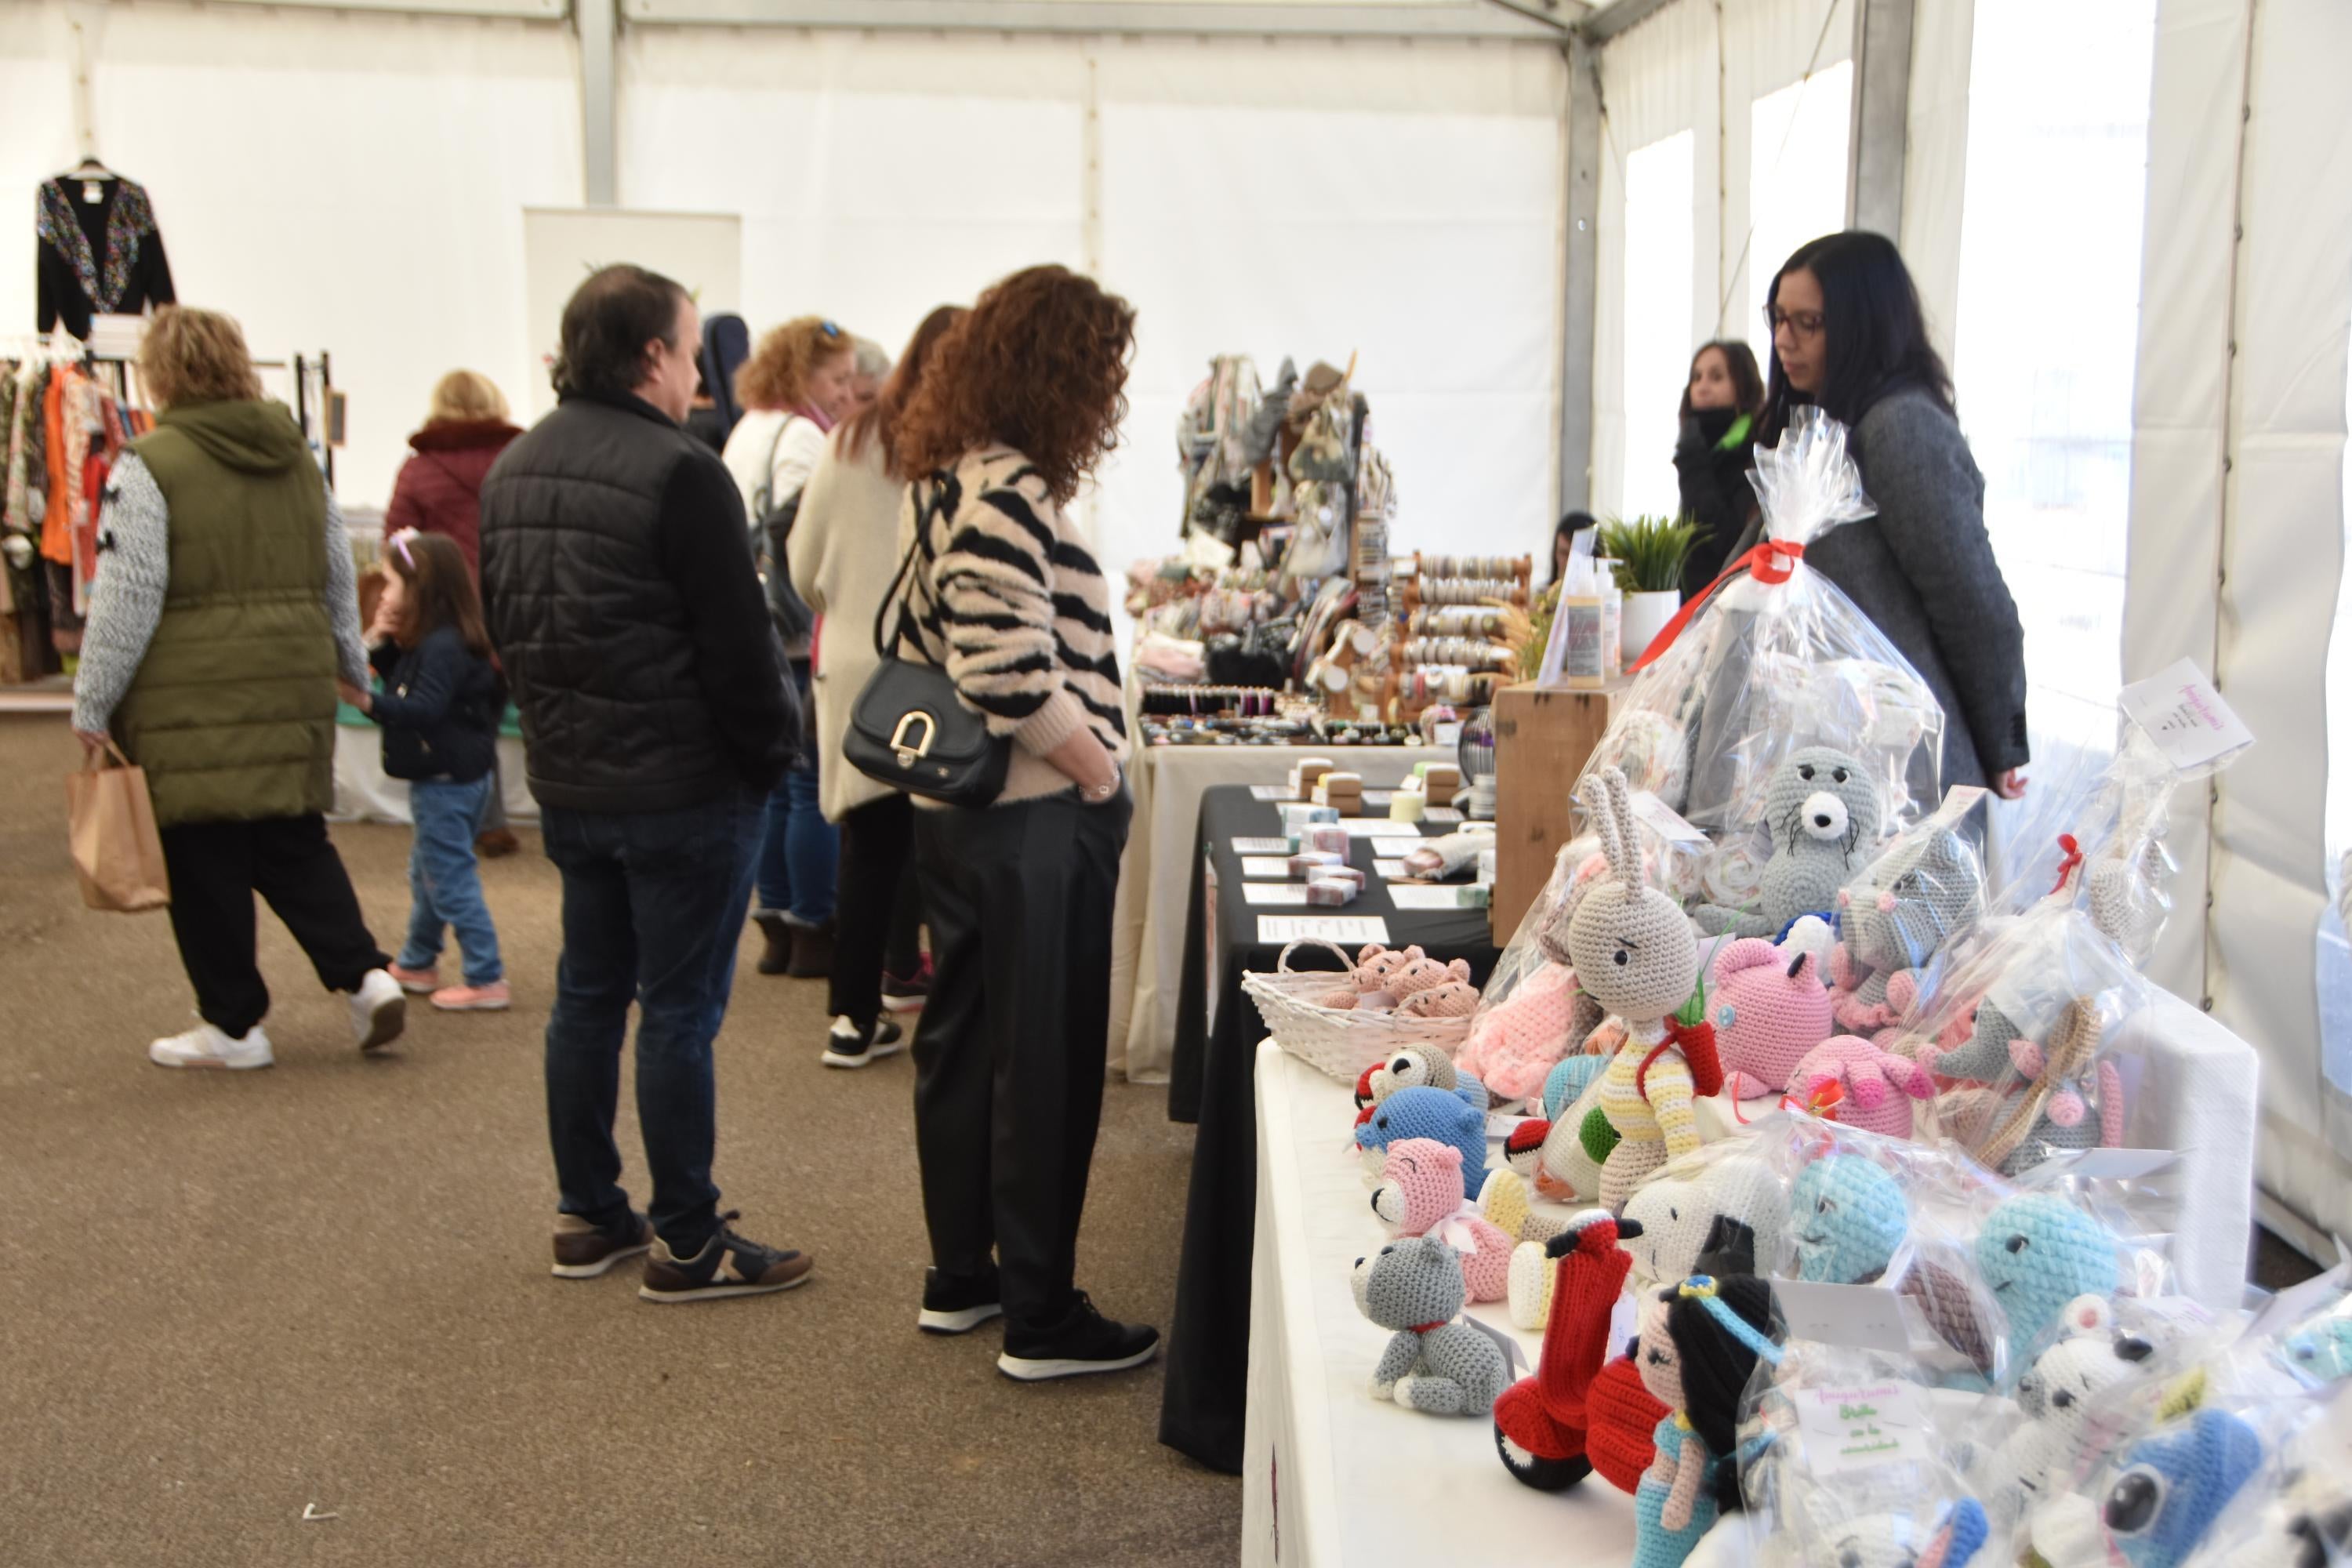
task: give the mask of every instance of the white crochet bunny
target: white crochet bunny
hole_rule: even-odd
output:
[[[1612,1212],[1622,1213],[1627,1197],[1668,1158],[1699,1147],[1694,1098],[1715,1094],[1722,1085],[1710,1025],[1683,1027],[1671,1017],[1693,994],[1697,976],[1696,946],[1690,924],[1673,899],[1646,884],[1624,775],[1612,767],[1587,782],[1586,802],[1612,871],[1612,879],[1592,888],[1576,907],[1566,941],[1580,984],[1626,1028],[1627,1037],[1604,1074],[1599,1103],[1621,1139],[1603,1165],[1601,1198]]]

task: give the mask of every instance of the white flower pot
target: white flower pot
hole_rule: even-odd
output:
[[[1683,597],[1679,590],[1630,592],[1625,595],[1622,621],[1622,649],[1625,664],[1630,665],[1638,659],[1680,607]]]

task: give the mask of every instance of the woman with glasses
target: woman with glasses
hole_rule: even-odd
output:
[[[1989,784],[2006,799],[2021,797],[2027,783],[2026,679],[2021,620],[1990,545],[1983,516],[1984,482],[1958,426],[1949,374],[1929,341],[1916,288],[1893,242],[1873,232],[1847,231],[1812,240],[1793,253],[1774,279],[1767,309],[1772,347],[1760,444],[1776,443],[1795,406],[1814,404],[1847,426],[1875,517],[1833,529],[1808,546],[1805,558],[1845,592],[1925,678],[1946,714],[1942,784]],[[1761,523],[1750,525],[1737,549],[1753,545]]]

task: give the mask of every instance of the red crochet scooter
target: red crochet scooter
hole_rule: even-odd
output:
[[[1580,1217],[1548,1244],[1548,1254],[1558,1260],[1553,1296],[1538,1369],[1498,1397],[1492,1413],[1496,1446],[1506,1468],[1523,1484],[1553,1492],[1574,1485],[1598,1468],[1608,1481],[1631,1494],[1653,1458],[1653,1432],[1668,1411],[1643,1386],[1636,1365],[1623,1355],[1605,1363],[1612,1312],[1633,1260],[1617,1243],[1641,1235],[1640,1224],[1596,1210]]]

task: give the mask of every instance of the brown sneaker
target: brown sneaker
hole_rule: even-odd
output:
[[[656,1238],[646,1268],[639,1297],[649,1301],[677,1302],[717,1300],[780,1291],[803,1284],[813,1268],[813,1258],[801,1251],[769,1248],[738,1236],[728,1224],[740,1216],[738,1210],[721,1215],[720,1228],[696,1256],[680,1258],[663,1239]]]
[[[598,1277],[624,1260],[646,1253],[656,1241],[655,1234],[646,1215],[633,1211],[603,1227],[574,1215],[558,1215],[553,1238],[554,1263],[551,1272],[559,1278],[583,1279]]]
[[[484,832],[477,837],[476,846],[478,855],[484,858],[497,858],[510,856],[518,852],[520,847],[519,837],[510,829],[499,828]]]

